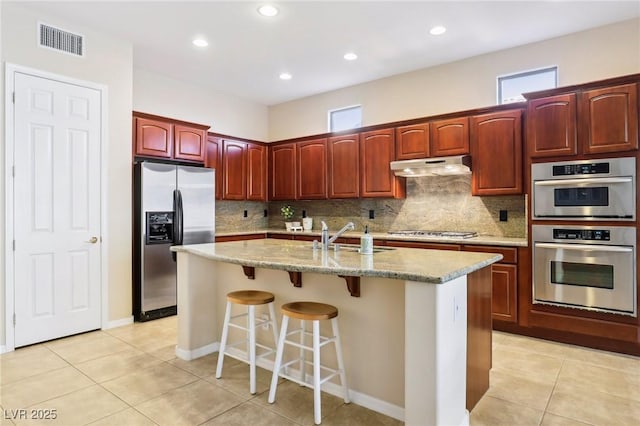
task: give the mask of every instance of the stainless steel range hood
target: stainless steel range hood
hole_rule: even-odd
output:
[[[409,177],[430,176],[439,176],[471,174],[471,157],[468,155],[439,157],[409,160],[393,161],[389,165],[397,176]]]

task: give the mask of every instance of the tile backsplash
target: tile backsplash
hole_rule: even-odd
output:
[[[294,220],[301,220],[304,211],[307,217],[313,218],[313,230],[320,230],[320,221],[324,220],[332,231],[339,229],[348,221],[353,221],[357,231],[363,230],[366,224],[372,232],[385,232],[390,230],[413,229],[431,230],[474,231],[484,235],[522,238],[526,237],[526,199],[525,195],[480,197],[471,195],[471,177],[467,175],[455,176],[424,177],[407,179],[407,196],[404,200],[384,199],[362,199],[295,201],[287,202],[273,201],[268,203],[250,202],[216,201],[216,232],[232,232],[241,229],[245,230],[271,228],[284,228],[284,220],[280,214],[280,207],[289,203],[296,211]],[[509,218],[506,222],[499,221],[499,210],[506,210]],[[263,209],[268,209],[268,218],[264,218]],[[248,218],[242,217],[246,209]],[[369,218],[372,211],[374,218]]]

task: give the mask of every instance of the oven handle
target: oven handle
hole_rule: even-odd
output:
[[[613,246],[595,245],[571,244],[549,243],[535,243],[535,247],[543,248],[556,249],[578,250],[585,251],[592,251],[615,252],[622,253],[633,252],[633,248],[629,247]]]
[[[613,177],[614,178],[596,178],[574,179],[559,179],[553,180],[535,181],[534,184],[536,186],[546,186],[569,185],[581,184],[586,185],[597,184],[620,183],[628,183],[632,182],[632,177],[621,177],[617,178]]]

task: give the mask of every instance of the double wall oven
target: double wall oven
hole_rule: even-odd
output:
[[[552,305],[633,316],[637,317],[637,240],[635,222],[636,214],[636,158],[619,158],[532,164],[532,218],[535,222],[532,226],[533,280],[533,303]],[[624,221],[631,222],[629,226],[625,226]]]

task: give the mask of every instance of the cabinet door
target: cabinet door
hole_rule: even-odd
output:
[[[270,147],[270,163],[269,167],[270,177],[270,199],[275,200],[296,200],[296,145],[294,142]]]
[[[499,263],[492,265],[492,318],[496,320],[516,323],[518,318],[517,313],[517,265],[511,265]]]
[[[383,197],[404,198],[405,194],[405,180],[394,175],[390,168],[390,162],[395,159],[394,129],[384,129],[375,131],[365,132],[360,134],[360,161],[361,197]]]
[[[472,189],[472,195],[498,195],[521,194],[523,189],[522,164],[522,141],[521,110],[510,110],[476,116],[471,117]]]
[[[580,138],[583,144],[584,154],[590,154],[636,150],[638,146],[638,84],[628,84],[626,85],[586,91],[581,93],[578,111]]]
[[[205,167],[215,169],[215,199],[222,199],[223,176],[222,147],[223,143],[222,139],[214,136],[208,135],[205,156]]]
[[[247,176],[246,143],[237,141],[225,140],[223,142],[223,199],[232,200],[246,200]]]
[[[452,119],[434,121],[430,123],[430,146],[431,156],[434,157],[469,154],[469,132],[468,117],[461,117]]]
[[[327,138],[308,141],[297,143],[297,162],[296,166],[297,174],[297,199],[327,199]]]
[[[263,145],[248,143],[247,146],[247,166],[248,170],[247,179],[247,200],[266,201],[267,197],[267,147]]]
[[[206,134],[206,130],[176,124],[174,128],[175,144],[173,157],[176,159],[201,162],[204,162],[205,156]]]
[[[348,135],[338,136],[329,138],[328,143],[328,197],[331,199],[354,198],[360,197],[359,138],[359,134],[350,134]]]
[[[545,157],[577,154],[576,109],[576,97],[573,93],[531,100],[528,102],[527,117],[527,150],[529,157]]]
[[[170,123],[161,121],[143,118],[135,118],[135,155],[171,158],[173,154],[173,127]]]
[[[429,136],[429,123],[406,126],[396,128],[396,159],[399,160],[418,159],[425,158],[430,156]]]

